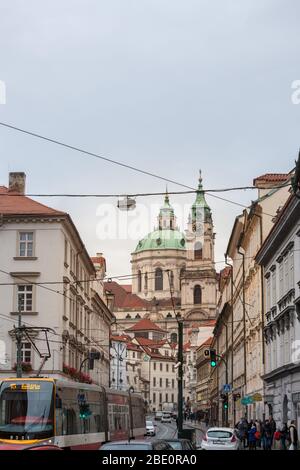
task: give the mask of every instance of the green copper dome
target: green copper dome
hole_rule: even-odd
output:
[[[157,230],[150,233],[139,242],[134,252],[136,253],[141,252],[147,250],[162,250],[166,249],[185,250],[185,238],[183,233],[177,230],[171,230],[165,229],[163,230]]]

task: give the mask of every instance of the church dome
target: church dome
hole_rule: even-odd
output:
[[[164,230],[156,230],[150,233],[139,242],[134,252],[137,253],[148,250],[163,250],[167,249],[178,250],[185,250],[185,237],[183,233],[177,230],[162,229]]]

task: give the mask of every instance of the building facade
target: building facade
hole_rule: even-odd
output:
[[[223,387],[227,382],[232,386],[229,395],[229,423],[233,424],[243,416],[253,419],[263,419],[265,414],[263,379],[265,361],[263,341],[263,277],[261,268],[255,260],[256,255],[273,226],[278,212],[284,205],[289,195],[288,188],[290,174],[267,174],[254,179],[254,184],[258,190],[258,198],[235,219],[225,256],[231,265],[230,275],[223,279],[218,306],[218,315],[215,333],[218,354],[227,359],[227,371],[224,361],[220,361],[217,372],[218,377],[219,397],[223,392]],[[224,422],[223,411],[219,408],[219,421]],[[249,397],[249,403],[245,404]],[[240,399],[236,400],[237,395]]]
[[[1,186],[0,210],[1,220],[0,241],[1,245],[0,262],[2,269],[0,273],[0,340],[2,351],[0,369],[0,376],[14,376],[17,359],[16,334],[14,326],[18,324],[18,315],[21,314],[21,324],[31,328],[27,333],[23,332],[21,350],[23,375],[34,374],[38,369],[47,351],[47,338],[41,328],[49,327],[48,342],[50,355],[43,368],[43,375],[92,381],[104,385],[108,385],[109,375],[109,330],[113,316],[107,306],[104,290],[103,278],[104,260],[99,265],[99,259],[95,260],[96,269],[87,251],[71,218],[68,214],[48,207],[25,196],[25,173],[10,173],[9,187]],[[81,364],[91,350],[100,352],[100,360],[95,361],[93,371],[87,371],[87,362]],[[35,350],[33,344],[39,349],[40,355]]]
[[[264,302],[264,338],[265,356],[264,391],[265,395],[266,415],[272,415],[279,427],[293,419],[297,422],[298,434],[300,430],[300,199],[295,196],[291,195],[272,230],[262,246],[256,258],[263,268],[265,293]]]

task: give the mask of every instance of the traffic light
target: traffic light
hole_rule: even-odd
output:
[[[89,409],[89,404],[85,403],[83,403],[79,405],[80,411],[80,415],[79,413],[80,419],[87,419],[92,414],[90,408]]]
[[[88,368],[89,370],[93,370],[94,368],[94,361],[95,359],[98,360],[101,358],[101,353],[99,352],[90,352],[88,356]]]
[[[228,408],[228,394],[221,394],[222,402],[223,409],[227,410]]]
[[[233,401],[236,401],[240,399],[241,398],[241,394],[239,393],[234,393],[233,396]]]
[[[210,363],[211,367],[216,367],[217,363],[217,359],[216,350],[214,349],[210,349]]]

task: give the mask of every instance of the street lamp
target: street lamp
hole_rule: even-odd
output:
[[[134,387],[132,386],[130,386],[129,390],[128,388],[129,402],[130,420],[129,430],[128,437],[129,443],[131,439],[134,438],[133,433],[133,420],[132,407],[132,403],[131,396],[133,392],[134,394]]]

